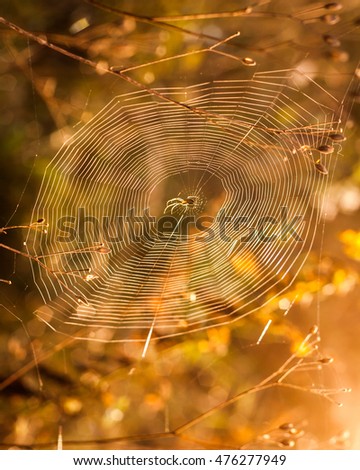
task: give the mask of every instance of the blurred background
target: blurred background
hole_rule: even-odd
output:
[[[329,187],[323,215],[310,256],[289,291],[255,313],[230,325],[152,343],[144,360],[140,360],[143,345],[135,343],[106,344],[80,341],[59,335],[32,315],[40,300],[27,258],[6,248],[23,251],[24,232],[21,228],[0,233],[0,287],[1,320],[0,341],[0,447],[56,448],[60,435],[66,448],[360,448],[360,375],[357,361],[359,357],[360,309],[358,274],[360,255],[360,182],[358,117],[359,3],[349,0],[339,3],[263,1],[256,4],[234,1],[171,1],[137,2],[128,0],[103,3],[68,0],[53,4],[38,0],[32,2],[4,1],[0,8],[0,16],[78,56],[99,64],[94,68],[34,42],[3,24],[0,30],[0,192],[1,198],[0,227],[31,224],[31,212],[46,167],[61,145],[115,96],[137,90],[136,85],[104,71],[109,67],[148,87],[186,86],[211,80],[248,78],[252,73],[295,68],[308,75],[344,104],[343,120],[346,137]],[[315,323],[320,328],[319,352],[310,353],[312,359],[333,357],[334,362],[319,370],[310,367],[293,375],[299,390],[277,387],[261,390],[256,386],[276,371],[293,353],[295,362],[305,356],[301,342]],[[336,400],[343,403],[341,407],[305,389],[337,389]],[[208,48],[240,31],[240,35],[220,47],[228,56],[213,53]],[[260,344],[256,343],[269,318],[273,321]],[[352,387],[352,394],[340,393],[340,389]],[[230,398],[249,390],[230,404]]]

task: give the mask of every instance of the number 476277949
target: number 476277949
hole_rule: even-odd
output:
[[[237,455],[223,454],[219,454],[215,460],[218,465],[229,465],[236,466],[234,465],[249,466],[254,466],[271,464],[280,466],[284,464],[286,460],[286,456],[283,454],[277,454],[273,455],[265,454],[241,454]]]

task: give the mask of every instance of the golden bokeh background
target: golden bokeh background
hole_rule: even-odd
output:
[[[276,448],[319,449],[360,448],[360,377],[357,362],[360,352],[359,292],[360,230],[359,224],[360,194],[358,81],[359,20],[356,2],[329,3],[265,1],[252,5],[233,0],[205,2],[173,1],[135,2],[130,0],[106,2],[108,9],[87,1],[65,0],[51,5],[43,0],[28,2],[6,0],[1,3],[0,17],[98,65],[94,68],[43,46],[2,24],[0,31],[0,163],[1,227],[27,225],[46,166],[65,140],[90,119],[116,95],[135,91],[137,85],[105,70],[121,71],[133,81],[151,87],[187,86],[213,80],[243,79],[256,71],[271,71],[295,68],[305,73],[344,103],[344,131],[346,135],[328,190],[323,218],[317,230],[312,252],[289,290],[266,304],[263,308],[233,324],[151,343],[145,358],[141,359],[143,345],[135,342],[110,344],[75,340],[52,331],[33,315],[40,300],[27,258],[6,247],[23,252],[24,230],[16,229],[1,233],[0,293],[1,315],[0,348],[0,447],[56,448],[62,435],[64,448]],[[294,387],[258,385],[277,372],[290,356],[296,366],[290,381]],[[218,47],[224,54],[216,54],[210,47],[240,31],[240,35]],[[339,407],[325,398],[327,388],[336,391],[335,399],[344,405]],[[306,343],[302,342],[314,325],[319,326],[320,343],[315,330]],[[239,262],[236,267],[242,272],[253,268]],[[258,342],[270,318],[272,324]],[[214,13],[235,11],[239,14],[221,15]],[[340,392],[351,387],[352,393]]]

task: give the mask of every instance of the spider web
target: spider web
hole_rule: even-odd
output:
[[[351,1],[339,19],[337,3],[309,5],[305,2],[255,2],[235,16],[229,6],[216,2],[178,19],[172,12],[193,12],[194,4],[149,5],[133,14],[90,0],[99,10],[75,10],[71,2],[60,3],[50,16],[58,20],[56,31],[49,22],[33,24],[44,16],[21,7],[1,20],[16,36],[3,32],[10,72],[15,65],[30,82],[33,101],[26,122],[35,118],[36,125],[22,121],[14,97],[25,110],[27,93],[4,93],[27,136],[15,146],[11,132],[8,158],[2,172],[4,181],[17,180],[5,189],[13,208],[15,187],[22,187],[17,168],[36,155],[36,163],[6,226],[1,231],[6,270],[0,282],[6,293],[2,298],[2,371],[0,385],[3,394],[1,447],[30,448],[272,448],[347,447],[348,433],[333,435],[341,428],[358,422],[350,404],[346,420],[333,408],[350,380],[340,372],[356,360],[357,339],[352,298],[344,295],[351,287],[351,269],[327,259],[324,237],[331,237],[331,259],[337,259],[335,231],[320,219],[324,197],[331,183],[345,125],[348,147],[340,168],[341,190],[346,186],[344,171],[355,170],[353,150],[356,141],[351,117],[348,123],[340,105],[326,90],[331,88],[341,101],[346,83],[356,67],[357,14]],[[92,116],[91,105],[101,109],[111,96],[131,90],[122,79],[144,91],[117,96],[63,146],[50,163],[70,125]],[[30,257],[32,274],[41,298],[34,318],[34,291],[25,257]],[[77,34],[69,33],[63,19],[70,15],[81,20]],[[188,233],[182,227],[188,216],[194,215],[208,227],[190,226]],[[339,375],[324,369],[343,352]],[[16,130],[16,121],[4,111],[1,122]],[[27,220],[31,222],[24,249],[17,229],[28,229]],[[292,220],[300,241],[285,227]],[[160,223],[167,217],[173,219],[170,230]],[[272,72],[249,74],[256,61],[256,69]],[[176,337],[150,345],[150,339]],[[11,86],[13,73],[1,82]],[[129,216],[142,218],[131,226]],[[320,300],[327,318],[320,318]],[[202,82],[192,87],[167,87]],[[185,200],[191,196],[196,198],[192,207]],[[359,95],[350,91],[346,102]],[[28,39],[23,47],[18,33]],[[39,193],[37,176],[43,179]],[[132,1],[123,7],[136,8]],[[77,338],[97,341],[77,342]]]
[[[162,95],[183,105],[159,99],[143,91],[117,96],[66,143],[47,167],[33,212],[33,220],[44,219],[49,223],[48,232],[30,230],[26,245],[31,256],[34,278],[44,303],[35,313],[55,330],[77,337],[109,341],[141,340],[178,335],[234,321],[259,308],[290,285],[310,251],[319,219],[319,209],[327,182],[324,173],[334,168],[336,147],[331,138],[341,130],[335,116],[338,106],[337,101],[307,77],[293,69],[255,74],[247,80],[211,82],[185,88],[169,88],[156,90]],[[210,222],[205,229],[184,234],[178,229],[187,209],[174,214],[176,222],[171,231],[161,230],[155,222],[145,230],[136,220],[131,229],[127,216],[157,215],[157,222],[172,198],[179,205],[190,194],[202,200],[200,216],[208,217]]]

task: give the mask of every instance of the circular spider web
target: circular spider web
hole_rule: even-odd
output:
[[[334,163],[332,133],[340,132],[334,119],[336,100],[309,79],[294,71],[256,73],[250,80],[211,82],[185,88],[170,88],[156,90],[162,97],[142,91],[116,97],[66,143],[47,167],[33,213],[34,220],[44,218],[49,225],[47,232],[30,230],[27,241],[35,281],[44,303],[35,313],[57,331],[83,338],[111,341],[139,340],[176,335],[234,321],[258,308],[289,286],[301,267],[311,247],[317,227],[322,196]],[[183,229],[185,218],[197,219]]]

